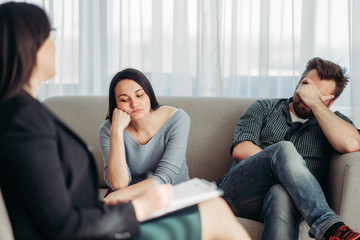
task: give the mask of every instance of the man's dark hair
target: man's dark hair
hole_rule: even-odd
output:
[[[33,69],[36,63],[36,56],[39,49],[43,43],[48,37],[50,32],[50,24],[46,13],[39,7],[35,5],[27,3],[21,3],[9,2],[0,5],[0,46],[1,50],[0,63],[0,104],[21,92],[23,87],[29,80]]]
[[[330,61],[322,59],[318,57],[317,57],[308,61],[306,68],[301,77],[300,81],[303,80],[308,72],[314,69],[317,70],[319,76],[321,80],[335,80],[336,86],[334,94],[335,98],[339,97],[349,80],[349,78],[346,74],[347,69],[340,66]]]
[[[117,107],[115,93],[115,88],[118,83],[122,80],[129,79],[134,81],[140,85],[148,96],[150,100],[151,106],[151,108],[155,110],[159,108],[159,104],[157,100],[152,87],[147,77],[140,71],[136,69],[131,68],[127,68],[117,73],[113,78],[110,84],[109,91],[109,107],[106,119],[112,120],[113,110]]]

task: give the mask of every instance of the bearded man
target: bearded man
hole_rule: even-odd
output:
[[[353,231],[343,223],[340,217],[333,212],[326,201],[322,188],[326,182],[330,157],[334,152],[345,153],[360,151],[360,135],[351,120],[339,112],[333,112],[329,109],[340,95],[349,80],[345,74],[346,70],[334,63],[320,58],[313,58],[308,63],[295,90],[292,99],[270,99],[258,100],[248,107],[237,123],[230,151],[235,161],[230,171],[219,180],[217,185],[224,190],[224,198],[237,216],[264,222],[264,227],[262,239],[298,239],[300,221],[305,220],[310,227],[309,236],[318,239],[345,239],[350,240],[360,239],[360,234]]]

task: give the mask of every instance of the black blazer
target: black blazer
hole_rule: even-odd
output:
[[[87,146],[79,137],[57,118],[38,101],[25,93],[22,93],[0,106],[0,185],[13,228],[16,239],[117,239],[134,237],[139,234],[139,224],[136,218],[133,205],[129,203],[111,206],[105,206],[98,198],[98,182],[95,162]]]

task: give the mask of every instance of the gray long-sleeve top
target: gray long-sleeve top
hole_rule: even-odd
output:
[[[186,112],[181,109],[177,109],[173,114],[161,127],[151,139],[150,141],[143,145],[138,144],[124,129],[124,140],[126,160],[128,168],[129,178],[129,185],[139,182],[146,179],[148,173],[152,173],[155,180],[161,183],[165,183],[176,184],[189,179],[188,168],[186,164],[186,156],[185,158],[188,137],[190,126],[190,119]],[[110,148],[110,132],[111,124],[110,120],[105,120],[99,128],[99,141],[102,153],[104,164],[104,178],[108,186],[113,189],[107,177],[108,161]]]

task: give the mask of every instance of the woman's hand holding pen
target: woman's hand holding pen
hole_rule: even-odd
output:
[[[141,221],[148,216],[154,212],[163,208],[169,205],[172,200],[172,184],[158,184],[152,183],[152,185],[147,188],[133,199],[127,199],[122,196],[121,191],[116,191],[108,195],[103,201],[105,204],[110,205],[122,203],[132,200],[132,201],[138,221]]]
[[[169,205],[172,200],[172,184],[155,184],[150,188],[145,190],[139,197],[132,201],[138,221],[142,221],[145,218],[154,212],[163,208]]]

